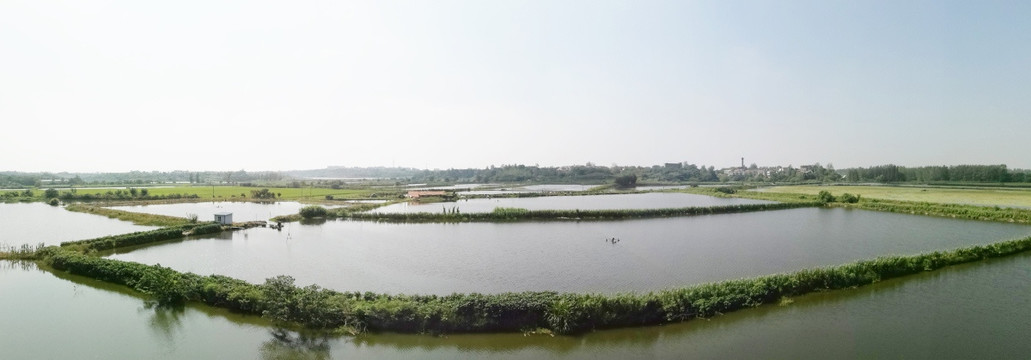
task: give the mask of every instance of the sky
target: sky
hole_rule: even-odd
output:
[[[833,164],[836,168],[890,164],[905,165],[1005,164],[1013,168],[1031,168],[1031,20],[1031,2],[1023,1],[384,1],[88,1],[0,0],[0,171],[285,170],[348,166],[394,166],[424,168],[481,168],[493,165],[650,165],[678,161],[726,168],[744,162],[765,165]]]

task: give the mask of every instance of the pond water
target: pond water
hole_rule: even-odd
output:
[[[67,211],[62,207],[51,206],[40,202],[33,203],[0,203],[0,226],[3,230],[3,235],[0,235],[0,244],[5,244],[11,246],[19,246],[23,244],[35,245],[42,242],[47,245],[58,245],[64,241],[72,241],[154,229],[158,227],[133,225],[133,223],[91,214]]]
[[[586,191],[599,185],[589,185],[567,184],[542,184],[540,185],[529,185],[515,188],[515,190],[519,190],[537,192],[573,192]]]
[[[1031,349],[1025,335],[1031,332],[1031,301],[1026,296],[1031,290],[1031,255],[1020,255],[886,281],[860,288],[799,297],[788,306],[763,306],[713,318],[663,326],[601,331],[575,337],[524,336],[520,334],[454,335],[439,337],[422,335],[368,334],[360,337],[320,338],[299,341],[295,333],[279,336],[260,318],[233,314],[203,306],[189,306],[180,310],[159,310],[147,308],[142,297],[124,288],[77,276],[39,271],[33,266],[0,261],[0,345],[4,358],[19,359],[65,358],[206,359],[405,359],[409,358],[444,359],[576,359],[789,358],[793,359],[858,358],[1025,358]]]
[[[260,228],[146,247],[110,256],[117,259],[160,265],[204,275],[222,274],[257,283],[276,275],[293,275],[301,286],[314,283],[335,290],[417,294],[449,294],[455,292],[493,293],[536,290],[607,293],[651,290],[839,264],[889,254],[909,254],[1016,238],[1030,234],[1031,227],[1013,224],[991,223],[844,209],[806,208],[765,212],[607,222],[525,222],[517,223],[407,224],[349,221],[332,221],[319,225],[288,224],[282,231]]]
[[[301,208],[308,205],[297,202],[254,203],[250,202],[202,202],[197,203],[160,204],[148,205],[120,206],[109,207],[113,209],[135,212],[181,217],[186,217],[190,214],[196,214],[201,221],[212,221],[215,213],[224,212],[233,212],[233,222],[268,220],[274,216],[297,214]],[[333,206],[321,205],[325,207],[335,207]]]
[[[694,207],[706,207],[728,205],[773,203],[769,201],[735,198],[721,198],[702,195],[679,193],[642,193],[638,194],[591,195],[575,196],[552,196],[521,198],[464,199],[452,202],[420,204],[416,203],[398,203],[378,208],[370,211],[380,213],[404,213],[425,212],[438,213],[446,209],[450,210],[456,208],[463,213],[474,213],[491,212],[497,207],[511,207],[532,210],[575,210],[648,209]]]
[[[426,184],[414,184],[408,186],[413,188],[410,188],[407,190],[467,190],[479,188],[499,186],[495,184],[461,184],[442,186],[438,186],[434,187],[424,186]],[[416,186],[418,187],[411,187]]]

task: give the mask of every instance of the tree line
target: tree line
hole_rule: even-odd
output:
[[[847,169],[845,179],[849,182],[880,182],[884,183],[897,182],[965,182],[999,183],[1014,182],[1031,182],[1031,170],[1009,170],[1006,165],[969,165],[906,167],[889,164],[864,168],[855,168]]]

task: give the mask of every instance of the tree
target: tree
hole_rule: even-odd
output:
[[[620,187],[625,188],[632,187],[636,186],[637,178],[636,174],[629,174],[625,175],[620,175],[615,178],[615,184]]]
[[[129,192],[131,196],[132,197],[136,197],[138,194],[138,190],[135,188],[129,188]]]
[[[147,197],[149,194],[149,190],[145,188],[144,188],[140,190],[140,195],[143,197]]]
[[[49,199],[56,198],[59,196],[59,192],[56,190],[52,188],[45,190],[44,195],[45,198]]]

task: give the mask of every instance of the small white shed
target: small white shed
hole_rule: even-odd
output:
[[[231,225],[233,222],[232,217],[232,213],[228,212],[222,212],[220,213],[215,213],[214,216],[214,221],[220,224],[225,225]]]

